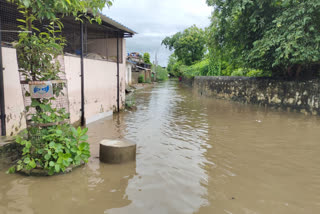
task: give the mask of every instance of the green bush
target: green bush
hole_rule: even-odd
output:
[[[189,78],[197,76],[237,76],[260,77],[271,77],[273,72],[260,70],[245,68],[239,67],[241,68],[235,68],[235,66],[230,63],[226,61],[221,61],[221,63],[219,64],[214,64],[212,60],[210,60],[208,56],[207,59],[205,59],[190,66],[187,66],[178,61],[171,65],[171,74],[177,77],[182,76]]]
[[[87,162],[90,155],[90,150],[89,145],[87,142],[88,137],[85,133],[89,130],[87,128],[83,129],[79,127],[76,129],[68,124],[61,125],[49,127],[45,129],[41,129],[37,136],[37,141],[20,136],[16,137],[16,142],[22,146],[22,157],[15,166],[11,167],[8,171],[8,173],[13,173],[16,171],[23,171],[21,170],[29,171],[35,168],[43,169],[47,171],[50,176],[56,173],[63,172],[71,165],[80,165],[82,161]],[[36,133],[31,133],[26,131],[25,136],[32,135]]]
[[[139,75],[138,79],[138,83],[144,83],[145,81],[144,75],[142,74],[140,75]]]
[[[190,66],[187,66],[181,63],[182,62],[177,62],[173,67],[175,76],[184,76],[190,78],[188,77],[201,76],[207,76],[212,74],[210,74],[209,65],[209,61],[210,60],[206,59],[205,60],[198,62]]]
[[[272,76],[272,72],[270,71],[266,71],[258,70],[252,69],[254,70],[250,70],[246,75],[246,76],[251,77],[270,77]]]
[[[136,104],[135,99],[133,95],[128,95],[130,96],[126,96],[125,105],[126,109],[132,109]]]
[[[239,69],[235,69],[231,74],[230,76],[246,76],[246,71],[244,69],[240,68]]]
[[[162,66],[157,66],[156,69],[156,77],[157,81],[164,81],[168,79],[168,74],[167,69],[160,67]]]
[[[265,71],[253,69],[247,69],[239,68],[235,70],[231,73],[231,76],[239,76],[256,77],[270,77],[272,76],[272,72],[268,71]]]

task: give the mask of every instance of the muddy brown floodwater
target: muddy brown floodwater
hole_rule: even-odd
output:
[[[320,118],[267,109],[260,107],[200,97],[192,92],[189,88],[174,81],[169,81],[141,91],[136,94],[137,111],[124,113],[90,124],[89,131],[92,157],[86,166],[66,175],[41,178],[6,175],[3,166],[0,171],[0,213],[51,214],[147,213],[151,214],[180,213],[275,214],[306,214],[320,213]],[[100,163],[97,158],[99,141],[105,138],[116,138],[124,137],[137,142],[137,162],[121,165],[111,165]]]

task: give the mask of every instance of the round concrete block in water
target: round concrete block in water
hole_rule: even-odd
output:
[[[122,163],[130,161],[135,161],[136,157],[136,144],[127,140],[122,140],[119,139],[115,140],[102,140],[100,143],[100,158],[99,156],[100,161],[107,163]]]

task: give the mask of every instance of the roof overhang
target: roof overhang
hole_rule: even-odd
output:
[[[151,71],[151,69],[145,68],[137,65],[135,66],[141,70]]]
[[[133,65],[137,65],[135,63],[129,60],[126,60],[126,63]]]
[[[104,25],[108,26],[109,30],[111,28],[115,31],[122,32],[125,38],[126,37],[131,37],[135,34],[137,34],[138,33],[120,23],[111,18],[107,16],[102,14],[103,13],[99,13],[98,16],[100,16],[102,23],[102,25]],[[92,16],[93,16],[92,12],[89,9],[88,14]]]
[[[129,28],[114,20],[113,19],[102,14],[100,14],[101,18],[102,21],[111,25],[125,32],[132,34],[133,35],[138,33]]]

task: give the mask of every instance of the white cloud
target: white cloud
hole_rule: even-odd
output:
[[[209,18],[211,14],[211,8],[206,5],[205,0],[115,0],[112,7],[104,9],[103,13],[139,33],[132,38],[127,40],[127,47],[128,51],[150,52],[152,57],[158,52],[159,61],[164,66],[166,66],[168,55],[169,57],[170,52],[161,47],[161,41],[165,36],[169,36],[194,24],[203,28],[209,26]]]

